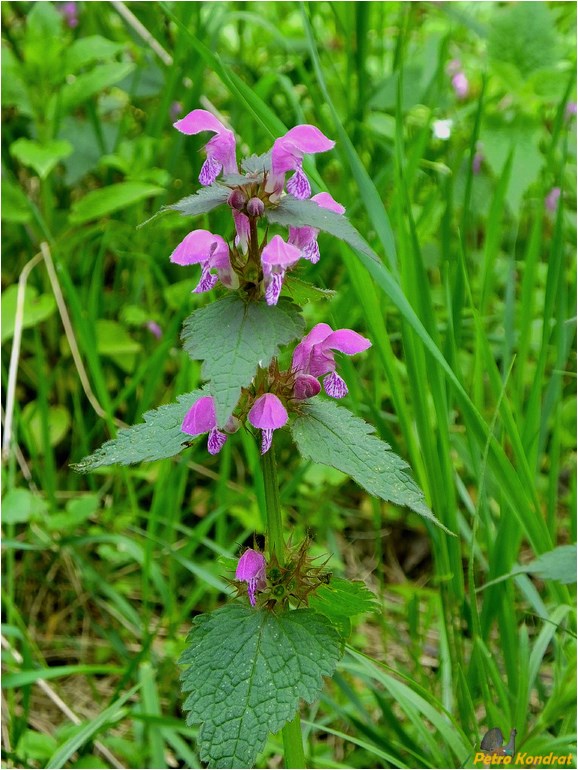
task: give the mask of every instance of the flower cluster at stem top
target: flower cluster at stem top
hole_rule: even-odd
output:
[[[227,202],[232,211],[236,234],[233,245],[229,246],[223,237],[202,229],[192,230],[172,252],[170,260],[180,265],[201,264],[201,278],[194,292],[211,290],[219,282],[227,288],[244,292],[251,299],[258,299],[263,294],[268,305],[277,305],[286,272],[294,267],[302,258],[314,263],[320,259],[317,241],[318,229],[308,226],[290,227],[287,240],[276,234],[268,242],[266,235],[259,244],[258,223],[267,208],[275,207],[284,194],[286,172],[295,172],[286,185],[287,193],[296,199],[310,199],[311,186],[302,168],[303,155],[330,150],[335,144],[313,125],[296,126],[274,142],[270,155],[261,157],[261,170],[241,175],[236,162],[236,143],[234,134],[208,111],[196,109],[174,124],[181,133],[192,134],[209,131],[215,134],[205,146],[207,157],[198,176],[202,185],[211,186],[223,172],[223,183],[231,189]],[[342,215],[346,210],[327,193],[320,193],[311,198],[318,206]]]
[[[335,144],[313,125],[298,125],[275,141],[269,154],[245,163],[245,176],[238,172],[235,135],[208,111],[196,109],[174,124],[179,131],[188,135],[210,130],[214,135],[205,146],[206,158],[198,179],[205,186],[212,186],[222,172],[222,184],[230,190],[227,201],[231,209],[236,231],[234,243],[231,247],[223,237],[203,229],[194,230],[174,249],[170,260],[180,265],[201,264],[201,276],[195,292],[209,291],[219,282],[226,288],[237,290],[251,302],[264,297],[267,305],[276,305],[280,296],[285,275],[302,258],[316,264],[320,257],[317,243],[318,229],[311,226],[289,226],[287,241],[277,234],[267,241],[267,233],[259,243],[258,222],[268,208],[275,208],[286,194],[297,199],[310,199],[311,188],[302,167],[303,155],[330,150]],[[268,369],[259,369],[250,388],[244,388],[239,405],[224,426],[217,425],[215,405],[211,395],[202,396],[189,409],[182,424],[182,431],[192,436],[208,433],[208,451],[214,455],[221,450],[229,433],[235,432],[245,421],[261,431],[261,453],[267,452],[272,444],[273,431],[285,425],[291,412],[299,412],[300,404],[320,393],[322,377],[325,391],[330,397],[341,398],[349,392],[344,381],[336,372],[335,351],[351,355],[369,348],[370,341],[350,329],[333,330],[329,325],[322,323],[317,325],[299,343],[295,349],[290,370],[280,372],[275,358]],[[341,215],[346,210],[327,193],[321,193],[311,198],[319,206]],[[285,186],[285,175],[291,171],[295,172]]]

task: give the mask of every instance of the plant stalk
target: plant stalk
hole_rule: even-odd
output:
[[[267,512],[267,545],[270,558],[274,556],[280,566],[284,565],[284,546],[282,516],[278,486],[274,446],[274,445],[261,457]]]
[[[284,563],[284,545],[282,516],[277,477],[274,443],[271,447],[261,458],[267,511],[267,546],[270,559],[275,558],[281,567]],[[297,770],[306,767],[301,731],[300,714],[298,710],[295,717],[282,728],[285,768]]]

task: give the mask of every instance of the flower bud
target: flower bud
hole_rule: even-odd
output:
[[[232,190],[229,196],[227,201],[228,205],[237,210],[242,211],[245,205],[247,199],[245,193],[240,189],[237,188]]]
[[[319,382],[316,377],[308,374],[300,374],[295,378],[294,391],[294,398],[298,400],[304,400],[316,396],[320,391],[321,387]]]
[[[266,586],[265,570],[266,564],[265,558],[261,552],[249,548],[243,554],[239,560],[235,575],[236,579],[247,582],[248,586],[247,590],[251,605],[255,607],[256,601],[255,595],[257,591],[262,591]]]
[[[247,212],[250,216],[254,217],[258,217],[262,215],[264,211],[264,203],[260,198],[254,197],[248,201],[247,206]]]

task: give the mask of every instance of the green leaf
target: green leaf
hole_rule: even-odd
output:
[[[21,163],[32,168],[38,175],[41,179],[45,179],[56,166],[61,161],[71,155],[73,151],[73,147],[67,140],[57,140],[49,141],[43,144],[35,141],[24,138],[20,138],[13,143],[10,147],[10,153]]]
[[[43,77],[54,83],[59,82],[62,71],[62,51],[68,42],[63,32],[63,22],[62,18],[52,3],[35,3],[26,16],[26,27],[23,47],[25,64],[28,79],[40,72]]]
[[[270,222],[284,226],[310,226],[331,234],[347,243],[373,260],[377,261],[375,253],[367,244],[345,216],[322,207],[310,200],[299,200],[286,195],[275,208],[266,208],[264,214]]]
[[[96,323],[96,329],[97,351],[100,355],[112,358],[125,372],[129,373],[134,370],[135,356],[142,348],[141,344],[132,338],[123,326],[119,323],[115,321],[106,319],[99,319]]]
[[[194,194],[186,197],[173,204],[163,207],[151,217],[140,224],[139,229],[143,227],[167,212],[172,211],[178,211],[184,216],[196,216],[210,211],[226,202],[231,192],[229,189],[218,184],[213,184],[212,186],[201,188]]]
[[[56,311],[56,303],[54,297],[50,294],[43,294],[39,296],[37,291],[34,287],[27,285],[24,292],[23,328],[28,328],[36,325],[51,316]],[[13,336],[17,304],[18,285],[11,285],[2,293],[1,312],[1,324],[2,328],[1,337],[2,344]]]
[[[185,216],[194,216],[208,212],[220,205],[226,203],[231,191],[227,188],[217,184],[200,189],[194,194],[186,197],[173,204],[166,207],[162,210],[174,210],[179,212]]]
[[[32,107],[28,91],[28,87],[25,69],[22,62],[15,56],[11,48],[2,40],[1,49],[1,77],[2,87],[0,96],[2,106],[15,106],[24,115],[30,117],[34,117],[34,111]],[[3,180],[3,188],[7,180]]]
[[[309,302],[324,299],[326,300],[331,299],[335,296],[336,292],[332,290],[319,288],[314,285],[297,278],[289,274],[285,279],[282,290],[282,296],[289,296],[297,305],[301,306]]]
[[[73,205],[69,221],[73,224],[82,224],[93,219],[97,219],[113,212],[127,207],[147,198],[165,193],[163,188],[143,182],[130,181],[111,185],[88,193],[79,201]]]
[[[505,63],[515,66],[524,79],[539,69],[554,64],[556,57],[557,40],[553,18],[546,4],[539,2],[511,3],[496,9],[496,13],[491,15],[491,25],[488,43],[488,52],[491,60],[495,63]]]
[[[544,163],[544,157],[539,148],[540,134],[538,125],[533,121],[521,117],[511,123],[507,123],[500,119],[488,119],[482,128],[481,141],[483,142],[485,159],[497,178],[501,176],[511,153],[513,154],[511,171],[506,194],[506,199],[513,214],[518,216],[522,198],[527,189],[538,177]]]
[[[2,184],[1,193],[1,205],[0,209],[2,220],[6,222],[10,222],[18,224],[24,224],[30,221],[33,217],[33,209],[30,201],[19,186],[13,183],[9,180],[5,179]]]
[[[423,493],[407,473],[408,464],[392,452],[389,446],[374,435],[374,428],[345,409],[331,402],[319,398],[303,405],[302,414],[291,423],[293,437],[303,457],[338,469],[347,474],[371,494],[399,505],[406,506],[443,529],[449,532],[437,519],[426,505]]]
[[[528,564],[523,566],[523,570],[536,575],[543,580],[555,580],[565,584],[571,584],[576,582],[577,557],[577,545],[563,545],[540,555],[539,557]]]
[[[110,61],[114,56],[125,48],[124,44],[114,42],[99,35],[89,35],[76,40],[68,47],[65,53],[66,67],[67,71],[75,73],[83,67],[96,61]]]
[[[301,698],[310,703],[321,693],[324,676],[331,676],[341,655],[340,639],[328,619],[309,609],[292,610],[279,615],[232,602],[212,613],[196,617],[187,641],[188,645],[179,662],[188,666],[181,676],[183,691],[189,694],[184,703],[188,725],[201,723],[198,738],[201,759],[211,767],[226,768],[251,768],[265,744],[268,732],[276,733],[295,715]]]
[[[135,67],[134,62],[114,62],[96,66],[90,71],[77,76],[73,81],[64,85],[61,90],[62,107],[67,112],[93,97],[103,90],[119,82],[133,71]]]
[[[362,581],[351,581],[340,578],[332,578],[329,584],[320,586],[311,596],[309,600],[310,607],[329,618],[339,631],[342,637],[346,639],[351,634],[351,627],[350,618],[362,613],[374,612],[380,608],[376,597],[365,585]]]
[[[36,452],[42,454],[44,450],[44,431],[42,415],[42,409],[47,408],[48,436],[49,445],[53,447],[58,445],[70,432],[71,418],[69,410],[63,404],[56,404],[41,408],[35,399],[27,403],[22,410],[21,419],[28,433],[27,443],[33,447]]]
[[[262,302],[245,303],[239,296],[228,296],[196,311],[185,321],[182,334],[185,349],[193,359],[204,360],[202,376],[209,381],[208,389],[214,398],[218,425],[224,425],[237,404],[242,388],[249,385],[259,366],[266,368],[277,353],[278,348],[303,334],[304,322],[298,307],[283,299],[275,306],[269,306]]]
[[[4,498],[2,504],[2,522],[5,524],[14,524],[25,523],[35,516],[38,517],[45,514],[47,510],[46,502],[26,489],[20,488],[14,488],[9,491]]]
[[[134,463],[164,459],[178,454],[192,438],[181,431],[181,425],[185,415],[195,401],[203,395],[201,390],[178,396],[178,403],[163,406],[145,413],[144,418],[145,422],[120,430],[116,438],[108,441],[92,454],[72,466],[74,470],[80,473],[88,473],[99,467],[117,463],[125,465]]]

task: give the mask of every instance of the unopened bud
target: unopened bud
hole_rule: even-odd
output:
[[[258,217],[262,215],[264,211],[264,203],[260,198],[254,197],[248,201],[247,206],[247,212],[250,216],[254,217]]]
[[[235,188],[237,189],[233,189],[229,196],[227,201],[228,205],[237,210],[242,211],[245,205],[247,199],[245,193],[241,189]]]
[[[300,374],[295,378],[294,391],[294,398],[298,400],[304,400],[316,396],[320,391],[321,387],[319,382],[316,377],[308,374]]]
[[[236,433],[239,429],[241,425],[240,420],[234,416],[230,416],[225,424],[224,429],[227,433],[231,434]]]

